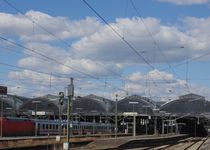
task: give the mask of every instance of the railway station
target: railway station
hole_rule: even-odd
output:
[[[71,136],[81,136],[90,137],[98,135],[105,135],[109,134],[119,138],[123,136],[139,137],[140,135],[139,144],[143,137],[148,137],[149,140],[151,136],[157,139],[163,139],[160,137],[165,137],[161,143],[165,143],[170,136],[173,135],[172,141],[182,135],[187,135],[187,137],[191,137],[202,138],[208,136],[210,124],[209,118],[210,114],[210,102],[208,101],[202,96],[190,93],[190,94],[179,96],[180,98],[166,102],[161,105],[157,105],[156,102],[148,98],[135,95],[129,96],[119,100],[117,96],[115,100],[111,100],[96,96],[97,95],[90,95],[82,97],[75,97],[72,102],[73,106],[72,119],[73,127],[71,132]],[[48,136],[54,136],[58,135],[62,137],[67,135],[67,126],[65,125],[67,122],[67,98],[63,98],[62,102],[60,101],[60,97],[55,95],[48,95],[41,97],[30,98],[15,96],[17,95],[7,95],[2,97],[1,98],[1,104],[3,108],[1,112],[1,117],[6,119],[1,119],[1,136],[5,138],[19,136],[28,136],[28,135],[37,137]],[[12,122],[16,122],[16,127],[19,125],[23,127],[25,132],[17,131],[8,125]],[[133,140],[120,140],[116,146],[121,146]],[[35,126],[29,122],[32,119],[36,121]],[[96,140],[89,140],[90,143],[95,141],[96,143],[91,145],[97,145]],[[17,122],[22,122],[22,124],[18,124]],[[151,141],[147,141],[147,143],[153,142]],[[113,145],[110,146],[114,149]],[[6,132],[3,130],[9,130]],[[133,145],[138,145],[137,143]]]
[[[16,0],[0,0],[0,150],[107,150],[210,150],[210,67],[210,0],[99,0],[39,0],[35,1],[31,0],[20,1]]]

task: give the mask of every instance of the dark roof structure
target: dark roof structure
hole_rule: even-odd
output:
[[[53,115],[57,115],[59,113],[58,98],[52,99],[53,98],[49,98],[47,96],[41,97],[33,98],[28,101],[27,101],[19,108],[19,112],[23,113],[24,114],[31,115],[34,113],[31,113],[37,111],[37,115],[38,114],[42,115],[41,114],[45,115],[49,114]]]
[[[22,104],[31,99],[29,98],[24,97],[13,95],[6,95],[1,98],[5,104],[6,105],[7,105],[12,108],[15,107],[18,109]]]
[[[85,98],[89,98],[98,102],[104,107],[105,107],[106,112],[110,112],[111,107],[112,108],[114,101],[112,101],[112,100],[101,97],[91,94],[92,95],[85,96]]]
[[[160,107],[160,110],[165,111],[169,113],[182,114],[190,113],[192,114],[203,113],[207,111],[210,111],[210,104],[209,102],[205,100],[205,97],[191,93],[189,94],[178,97],[180,98],[178,99],[167,102]]]
[[[130,96],[123,99],[119,101],[118,102],[118,113],[131,112],[138,112],[140,114],[148,114],[152,115],[153,114],[153,110],[151,110],[155,107],[153,102],[148,98],[139,96],[137,95],[132,95],[134,96]],[[112,111],[113,112],[115,112],[115,106],[113,106]]]
[[[47,95],[42,97],[32,98],[28,98],[12,95],[7,95],[6,97],[2,98],[3,102],[4,110],[5,114],[17,111],[23,114],[32,115],[36,111],[45,115],[49,114],[52,115],[59,115],[59,96],[53,95]],[[205,97],[198,95],[190,93],[190,94],[180,96],[178,99],[167,102],[161,105],[158,110],[169,113],[178,114],[185,114],[189,113],[193,114],[204,113],[210,113],[210,102],[205,100]],[[73,101],[73,113],[97,114],[114,113],[115,111],[115,101],[107,99],[92,94],[84,97],[76,97]],[[158,104],[162,103],[153,102],[150,98],[142,97],[137,95],[133,95],[125,98],[121,100],[118,100],[118,113],[131,112],[138,112],[138,114],[147,114],[154,115],[154,108],[158,108]],[[67,114],[67,98],[64,98],[64,102],[62,106],[62,114]],[[131,104],[134,102],[136,104]]]
[[[112,105],[113,101],[111,101],[111,100],[100,97],[93,95],[89,95],[84,97],[78,97],[74,99],[76,100],[73,100],[73,113],[105,113],[109,112]],[[64,111],[65,113],[67,108],[65,106]]]
[[[4,95],[6,96],[2,96],[1,99],[3,102],[3,114],[7,115],[11,115],[17,113],[18,109],[27,101],[31,99],[29,98],[24,97],[13,95]],[[1,106],[1,102],[0,104]]]
[[[73,107],[73,113],[105,113],[109,112],[113,102],[111,100],[100,97],[93,95],[87,95],[89,96],[81,97],[76,97],[73,101],[72,99]],[[58,115],[59,113],[59,104],[60,106],[59,100],[59,96],[51,95],[46,95],[46,96],[34,98],[30,100],[25,102],[20,108],[19,111],[26,114],[30,114],[31,116],[32,112],[38,111],[36,112],[38,113],[49,114]],[[62,114],[67,114],[67,98],[64,98],[64,101],[62,107]],[[37,104],[37,109],[36,107]]]

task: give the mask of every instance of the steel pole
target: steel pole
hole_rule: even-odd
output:
[[[197,127],[196,126],[197,121],[195,119],[194,130],[194,137],[198,136],[196,134],[197,131],[196,130]]]
[[[67,140],[68,146],[68,150],[70,150],[70,106],[71,96],[68,96],[68,101],[67,114]]]
[[[1,98],[0,97],[1,101],[1,137],[3,137],[3,99]]]
[[[147,134],[147,128],[148,118],[146,118],[146,136]],[[146,116],[147,114],[147,106],[146,108]]]
[[[117,123],[118,121],[117,122],[118,113],[117,102],[118,104],[118,98],[117,100],[118,95],[116,93],[116,97],[115,108],[115,139],[117,136],[118,128],[118,124]]]
[[[154,127],[154,134],[157,135],[157,116],[155,116]]]
[[[61,123],[62,119],[62,107],[64,99],[64,92],[59,92],[59,135],[62,135],[61,131],[62,131]]]
[[[71,81],[69,86],[68,84],[68,100],[67,115],[67,148],[68,146],[67,150],[70,150],[70,135],[72,132],[71,127],[72,129],[73,124],[72,126],[72,100],[74,95],[74,91],[73,78],[72,79],[71,77],[70,81]]]
[[[133,113],[133,135],[135,138],[136,134],[136,117]]]
[[[164,120],[162,120],[162,133],[164,136]]]
[[[62,121],[61,112],[61,104],[59,104],[59,135],[61,135],[61,119]]]
[[[35,121],[36,119],[37,120],[37,102],[35,105]],[[35,127],[35,136],[37,136],[37,121],[36,122]]]

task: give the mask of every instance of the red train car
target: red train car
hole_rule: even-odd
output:
[[[32,121],[28,119],[18,118],[8,118],[2,117],[4,118],[0,118],[0,132],[2,136],[29,136],[34,135],[35,127],[35,123]]]

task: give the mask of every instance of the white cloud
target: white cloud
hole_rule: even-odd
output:
[[[75,38],[72,43],[72,47],[66,49],[56,42],[50,40],[55,40],[53,37],[43,31],[35,25],[33,34],[33,24],[24,17],[18,14],[16,15],[0,13],[0,32],[10,35],[19,37],[26,47],[33,49],[37,52],[42,54],[63,64],[60,64],[34,53],[24,50],[24,55],[18,62],[18,66],[40,71],[68,76],[72,76],[78,78],[85,77],[87,75],[81,75],[78,71],[97,77],[113,77],[115,72],[121,75],[126,69],[134,64],[144,64],[143,60],[139,57],[124,43],[113,32],[108,26],[100,23],[97,19],[88,17],[82,20],[72,21],[64,17],[54,17],[40,12],[28,11],[25,15],[36,20],[39,23],[57,36],[62,39]],[[142,19],[162,51],[160,52],[149,35],[145,27],[141,22],[140,18],[119,18],[114,22],[110,23],[113,27],[118,32],[143,56],[152,64],[159,63],[165,64],[167,59],[169,63],[182,61],[188,57],[194,57],[209,51],[210,46],[209,41],[210,29],[210,18],[204,18],[187,17],[183,19],[183,23],[179,26],[171,26],[162,24],[159,19],[150,17]],[[130,81],[125,83],[124,88],[126,90],[132,91],[132,93],[149,95],[154,96],[177,96],[186,93],[186,82],[183,80],[178,80],[171,74],[157,70],[153,70],[146,74],[139,72],[132,73],[127,77]],[[49,87],[51,84],[60,90],[68,81],[51,76],[25,70],[18,72],[9,72],[9,79],[25,79],[31,81],[35,88],[41,89],[36,94],[48,93],[49,89],[53,92],[59,91]],[[81,88],[85,94],[88,90],[103,95],[108,95],[112,96],[119,89],[110,88],[106,91],[102,93],[104,85],[99,85],[95,82],[86,82],[79,84],[77,91]],[[199,91],[204,94],[200,87],[191,84],[192,90]],[[27,83],[22,83],[21,87],[30,87],[31,85]],[[119,84],[119,78],[114,82],[111,81],[111,84]],[[153,80],[157,82],[157,85],[153,84]],[[179,47],[184,45],[184,50]],[[172,89],[174,93],[168,93]],[[55,86],[60,85],[60,87]]]
[[[206,97],[208,101],[210,97],[210,88],[204,86],[200,86],[192,83],[187,86],[186,81],[175,78],[172,74],[165,72],[157,70],[152,70],[154,71],[151,71],[146,74],[140,73],[142,72],[136,72],[131,74],[126,78],[128,78],[127,83],[124,88],[129,91],[130,94],[139,94],[145,96],[150,97],[155,100],[161,100],[166,101],[174,99],[176,99],[178,96],[190,93],[194,93],[199,94]]]
[[[178,5],[192,5],[201,4],[205,4],[209,3],[209,0],[157,0],[161,2],[165,2],[172,3]]]
[[[181,25],[182,29],[178,26],[170,26],[162,25],[158,19],[154,18],[145,18],[144,23],[150,31],[152,35],[155,40],[156,44],[154,42],[147,31],[147,30],[140,20],[140,18],[122,19],[116,19],[116,23],[112,23],[113,28],[115,28],[135,49],[137,51],[150,63],[165,63],[167,62],[172,63],[181,61],[187,58],[190,58],[198,55],[207,52],[210,47],[209,40],[205,37],[209,37],[209,18],[204,18],[200,19],[198,18],[186,17]],[[139,64],[145,63],[140,57],[136,55],[134,51],[119,38],[108,26],[104,26],[101,30],[91,35],[85,37],[73,44],[73,48],[74,54],[78,57],[82,58],[87,57],[94,60],[102,61],[106,61],[125,64],[130,63],[135,63]]]
[[[0,13],[0,33],[2,33],[20,37],[20,39],[24,40],[25,41],[49,41],[53,40],[54,41],[60,39],[76,38],[79,37],[89,35],[97,31],[101,27],[101,23],[95,18],[87,17],[85,19],[74,21],[70,20],[66,17],[54,17],[44,13],[38,11],[34,11],[32,10],[25,13],[24,16],[20,14],[16,14]],[[55,35],[57,39],[51,35],[50,36],[51,33]],[[34,24],[32,21],[33,19],[35,22]]]
[[[20,95],[24,95],[29,91],[26,89],[20,84],[20,85],[13,86],[9,86],[8,89],[8,91],[9,95],[11,92],[11,94]]]

